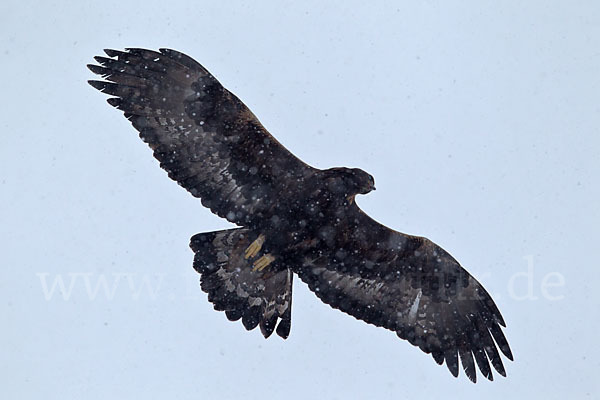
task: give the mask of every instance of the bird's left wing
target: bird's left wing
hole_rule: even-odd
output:
[[[329,305],[366,322],[395,331],[400,338],[405,339],[425,352],[430,353],[439,365],[445,361],[452,375],[458,376],[458,358],[471,381],[476,381],[475,363],[487,379],[493,380],[490,362],[499,374],[505,376],[505,370],[497,348],[508,358],[512,360],[512,354],[501,327],[506,325],[491,297],[479,282],[473,277],[448,253],[426,238],[406,235],[388,228],[371,219],[355,205],[354,212],[347,225],[338,225],[336,240],[330,242],[330,248],[304,257],[299,276],[321,300]]]

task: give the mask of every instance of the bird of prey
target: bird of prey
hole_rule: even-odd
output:
[[[168,175],[214,213],[237,226],[231,229],[197,234],[192,237],[190,245],[195,254],[193,266],[200,275],[201,287],[216,310],[224,311],[230,321],[240,320],[248,331],[258,326],[266,339],[274,332],[286,339],[291,327],[292,281],[295,273],[325,303],[368,323],[388,329],[432,356],[439,365],[445,362],[452,375],[459,376],[459,360],[467,376],[475,383],[477,366],[484,377],[493,380],[491,365],[502,376],[506,376],[500,352],[512,361],[512,353],[501,328],[506,324],[490,295],[450,254],[426,238],[404,234],[389,228],[372,219],[357,206],[354,196],[375,190],[373,177],[361,169],[340,167],[325,169],[311,167],[296,157],[270,135],[252,112],[233,94],[227,90],[200,64],[185,54],[169,49],[151,50],[130,48],[123,51],[105,50],[106,56],[94,57],[98,64],[87,67],[104,79],[88,81],[93,87],[111,96],[107,102],[122,111],[153,151],[154,156]]]

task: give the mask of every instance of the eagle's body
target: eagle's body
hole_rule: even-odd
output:
[[[355,203],[354,196],[374,190],[374,179],[363,170],[344,168],[316,169],[300,161],[272,137],[242,102],[229,92],[205,69],[191,58],[173,50],[162,49],[158,52],[130,48],[126,52],[106,50],[108,57],[95,57],[99,64],[89,66],[92,71],[103,76],[106,81],[89,81],[94,87],[114,96],[108,102],[123,111],[170,176],[216,214],[239,226],[233,229],[194,235],[190,244],[195,253],[194,267],[201,275],[201,286],[217,310],[224,311],[230,320],[241,320],[248,330],[259,326],[265,338],[275,331],[285,339],[289,334],[291,323],[292,278],[296,273],[322,301],[366,322],[389,329],[431,355],[440,364],[444,362],[456,377],[459,357],[469,378],[475,382],[475,363],[488,379],[492,379],[490,364],[502,375],[506,374],[497,348],[511,360],[512,354],[500,326],[506,326],[501,315],[488,293],[452,256],[426,238],[407,235],[388,228],[371,219]]]

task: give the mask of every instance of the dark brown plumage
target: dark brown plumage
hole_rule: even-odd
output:
[[[245,105],[217,81],[206,69],[189,57],[174,50],[162,49],[158,52],[141,49],[127,49],[126,51],[106,50],[107,57],[96,57],[97,64],[88,67],[105,80],[89,82],[92,86],[112,96],[107,102],[123,111],[170,176],[215,213],[240,227],[223,231],[196,234],[190,241],[195,254],[194,267],[201,275],[201,286],[217,310],[224,311],[230,320],[240,320],[248,330],[259,327],[266,338],[275,331],[285,339],[289,334],[291,322],[292,278],[296,273],[322,301],[361,320],[390,330],[432,356],[438,364],[446,363],[452,374],[457,377],[459,357],[468,378],[476,380],[475,364],[486,378],[493,379],[490,363],[497,372],[506,376],[500,353],[512,360],[512,353],[501,329],[506,323],[486,290],[445,251],[426,238],[407,235],[385,227],[364,214],[354,202],[354,195],[367,193],[374,189],[373,177],[361,170],[345,168],[317,169],[309,166],[294,156],[271,136]]]

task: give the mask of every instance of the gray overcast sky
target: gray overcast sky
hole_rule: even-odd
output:
[[[600,127],[600,4],[596,1],[557,1],[217,2],[36,2],[4,0],[0,6],[0,127],[0,256],[4,270],[0,283],[1,330],[0,389],[1,398],[276,398],[437,398],[449,394],[466,398],[596,398],[599,394],[598,258]],[[378,190],[357,200],[371,216],[400,231],[429,237],[453,254],[492,294],[509,325],[506,331],[516,362],[505,362],[509,378],[472,385],[462,372],[458,381],[430,358],[389,332],[364,324],[321,303],[298,279],[295,286],[292,331],[288,340],[262,338],[257,330],[249,332],[214,311],[199,288],[188,243],[191,234],[229,227],[168,178],[121,114],[107,105],[104,96],[85,84],[93,76],[84,66],[105,47],[172,47],[197,59],[253,110],[270,132],[299,157],[316,167],[357,166],[375,175]]]

